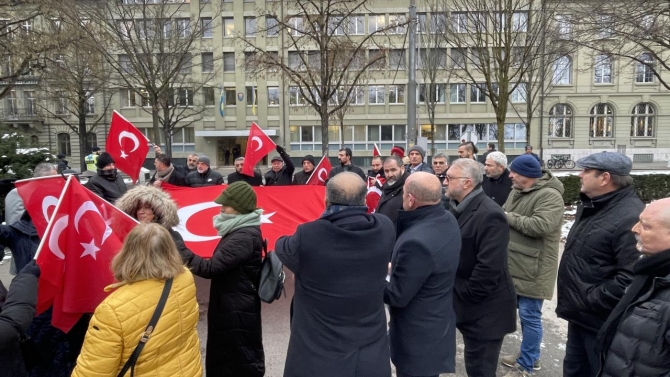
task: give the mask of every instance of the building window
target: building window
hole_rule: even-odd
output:
[[[467,24],[468,26],[468,20],[467,13],[462,13],[453,12],[451,15],[451,29],[456,33],[467,33],[468,31]]]
[[[299,87],[292,86],[290,87],[289,88],[289,105],[295,106],[304,105],[305,103],[303,96],[301,95]]]
[[[65,95],[65,92],[61,91],[56,94],[57,99],[56,100],[56,108],[55,110],[56,114],[60,115],[64,115],[68,114],[67,101],[67,99]]]
[[[613,129],[614,115],[612,107],[610,105],[601,103],[594,106],[590,112],[590,137],[595,138],[602,137],[613,138]]]
[[[174,56],[174,58],[180,66],[179,67],[179,72],[182,74],[187,74],[191,73],[191,70],[193,66],[192,61],[192,56],[189,54],[185,54],[187,55],[183,55],[181,61],[179,61],[179,57],[178,55]]]
[[[148,107],[151,105],[148,92],[146,90],[142,89],[140,91],[140,106],[143,107]]]
[[[178,105],[181,107],[188,107],[193,106],[193,90],[189,88],[179,88],[178,91],[178,101],[179,99]]]
[[[465,103],[466,93],[465,95],[466,89],[466,84],[451,84],[450,87],[450,102],[453,103]]]
[[[599,18],[599,37],[602,39],[612,38],[614,33],[613,26],[613,15],[600,15]]]
[[[633,109],[633,115],[631,118],[631,136],[636,137],[653,137],[654,135],[655,114],[653,106],[649,103],[638,103]]]
[[[275,18],[270,16],[266,16],[266,36],[269,37],[277,37],[279,33],[279,29],[278,20]]]
[[[470,85],[470,89],[471,93],[470,102],[473,103],[485,103],[486,99],[485,92],[485,90],[483,90],[485,84],[478,84],[474,85]]]
[[[201,18],[201,23],[203,31],[203,38],[212,38],[213,36],[213,30],[212,19],[210,18]]]
[[[202,89],[204,106],[214,106],[215,104],[215,97],[214,88],[212,87],[203,87]]]
[[[451,67],[452,67],[460,69],[465,68],[465,54],[466,54],[465,50],[457,48],[452,48],[450,51],[450,61]]]
[[[257,53],[255,52],[244,52],[244,59],[245,57],[244,63],[245,71],[248,73],[253,73],[257,71]]]
[[[512,103],[523,103],[527,102],[527,97],[526,84],[524,83],[519,83],[515,89],[511,92],[510,99]]]
[[[367,125],[367,136],[365,140],[372,142],[389,141],[387,142],[405,141],[405,125]],[[364,141],[357,138],[355,138],[356,141]]]
[[[348,35],[365,35],[365,16],[361,15],[355,15],[349,17],[349,26]]]
[[[207,52],[201,54],[202,66],[202,72],[212,72],[214,68],[214,60],[213,53],[209,52]]]
[[[365,101],[364,99],[365,97],[365,91],[363,86],[354,86],[350,94],[349,103],[349,105],[364,105]]]
[[[405,54],[404,56],[405,50],[403,49],[393,49],[389,51],[389,68],[392,70],[406,70],[405,58]]]
[[[571,108],[568,104],[560,103],[552,107],[549,112],[549,125],[548,136],[554,138],[572,138],[572,131],[573,113]]]
[[[654,60],[650,53],[643,53],[638,57],[638,61],[636,65],[636,83],[652,83],[654,80]]]
[[[93,95],[92,96],[90,92],[88,92],[84,95],[87,97],[84,106],[85,110],[85,114],[88,115],[95,114],[95,99]]]
[[[368,103],[371,104],[384,104],[385,102],[385,89],[383,85],[379,85],[381,86],[369,86],[368,91]]]
[[[294,17],[290,18],[287,26],[290,31],[289,32],[291,35],[296,36],[300,36],[304,30],[303,25],[303,18],[301,17]]]
[[[595,63],[594,82],[597,84],[612,84],[612,58],[605,54],[601,54],[596,56]]]
[[[257,105],[258,101],[257,96],[257,91],[255,86],[247,86],[245,87],[246,95],[246,105],[251,106]]]
[[[190,152],[195,151],[195,133],[193,127],[183,127],[175,132],[171,137],[172,141],[172,148],[173,152]]]
[[[527,31],[528,21],[528,14],[525,12],[515,12],[512,16],[512,30],[515,32],[525,32]]]
[[[385,29],[386,25],[385,15],[381,14],[371,14],[369,15],[368,16],[368,30],[369,34],[371,34],[375,33],[380,30]]]
[[[369,67],[370,70],[379,70],[384,69],[386,65],[386,61],[385,56],[383,51],[376,49],[371,49],[368,51],[369,55],[369,62],[373,62]]]
[[[127,89],[124,89],[120,90],[121,107],[136,107],[135,93],[133,90]]]
[[[235,70],[235,53],[233,52],[224,52],[223,55],[223,68],[224,72],[234,72]]]
[[[66,133],[62,132],[57,134],[57,143],[58,153],[61,153],[67,156],[71,156],[71,148],[70,137],[69,133]]]
[[[289,52],[288,53],[288,65],[290,69],[298,71],[301,71],[305,70],[305,63],[299,52],[293,51]]]
[[[389,85],[389,104],[404,104],[405,85]]]
[[[431,103],[444,103],[446,95],[446,84],[420,84],[418,89],[419,91],[419,102],[422,103],[428,102]]]
[[[232,18],[223,18],[223,36],[226,37],[233,37],[235,29],[234,28],[234,19]]]
[[[245,36],[250,37],[255,37],[257,28],[257,19],[254,17],[246,17],[244,18],[245,26]]]
[[[134,73],[134,69],[131,61],[129,56],[127,55],[119,55],[119,63],[120,67],[124,72],[129,73]]]
[[[427,21],[427,17],[426,13],[418,13],[416,16],[416,32],[419,33],[425,33],[427,29],[428,26]]]
[[[37,114],[37,99],[35,96],[35,92],[33,91],[24,91],[24,105],[26,109],[27,115],[32,116],[38,115]]]
[[[572,31],[572,17],[569,15],[559,15],[561,14],[555,16],[557,37],[560,39],[571,39]]]
[[[280,103],[280,98],[279,87],[274,86],[276,87],[268,87],[268,105],[271,106],[278,106]]]
[[[15,90],[10,90],[12,91],[9,91],[7,96],[5,100],[6,106],[5,110],[10,114],[8,115],[14,116],[14,117],[18,115],[18,105],[17,101],[16,92]]]
[[[526,125],[522,123],[514,123],[510,124],[504,124],[504,132],[505,148],[520,148],[526,145],[527,136]]]
[[[226,87],[228,88],[224,88],[225,96],[225,105],[228,106],[232,106],[236,105],[236,92],[235,88],[234,88]]]
[[[555,85],[567,85],[571,83],[571,79],[572,63],[570,57],[565,55],[558,58],[553,64],[553,72],[552,83]]]
[[[177,19],[177,27],[178,37],[181,38],[188,38],[191,34],[191,30],[190,19]]]
[[[405,34],[406,30],[405,29],[406,18],[404,14],[389,14],[389,23],[390,29],[388,30],[388,34]]]

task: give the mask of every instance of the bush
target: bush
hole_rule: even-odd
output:
[[[642,201],[647,202],[663,198],[670,197],[670,175],[658,174],[651,174],[647,175],[633,175],[635,190],[638,196]],[[571,175],[567,176],[557,177],[564,185],[563,199],[566,204],[573,204],[579,200],[581,181],[577,175]]]

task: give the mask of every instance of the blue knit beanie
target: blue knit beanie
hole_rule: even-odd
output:
[[[539,163],[535,157],[529,154],[524,154],[515,158],[511,164],[509,168],[512,171],[523,176],[530,178],[542,178],[542,169]]]

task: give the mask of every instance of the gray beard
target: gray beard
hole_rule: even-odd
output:
[[[398,180],[387,180],[386,182],[389,187],[394,185],[397,181]]]

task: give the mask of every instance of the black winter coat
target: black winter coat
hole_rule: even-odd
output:
[[[295,185],[302,185],[306,184],[307,181],[313,172],[313,171],[306,173],[302,170],[298,172],[293,176],[293,182],[291,182]]]
[[[315,221],[298,226],[294,235],[281,237],[276,243],[276,254],[285,265],[295,273],[295,288],[290,338],[284,377],[390,377],[389,347],[383,298],[388,261],[395,239],[395,232],[389,219],[381,215],[365,213],[365,209],[357,210],[351,209],[329,215]]]
[[[265,173],[265,186],[284,186],[291,185],[294,171],[295,171],[295,167],[288,154],[282,151],[280,152],[280,156],[284,162],[284,166],[277,172],[270,170]]]
[[[560,263],[557,281],[557,304],[556,313],[561,318],[595,332],[599,330],[624,293],[633,276],[632,266],[640,255],[636,249],[636,240],[631,229],[637,221],[644,206],[635,193],[634,188],[630,186],[590,200],[582,194],[582,202],[578,207],[574,223],[568,236]]]
[[[356,166],[352,164],[348,165],[343,165],[345,166],[340,165],[333,167],[329,173],[328,178],[329,179],[340,173],[349,171],[350,172],[354,173],[360,176],[363,181],[367,182],[366,174],[365,173],[360,167]]]
[[[406,180],[409,177],[410,173],[406,170],[404,174],[398,179],[394,185],[390,186],[386,183],[381,187],[382,194],[374,213],[379,213],[389,217],[395,226],[397,221],[398,213],[403,207],[403,187]]]
[[[599,376],[608,377],[647,377],[670,376],[670,274],[662,278],[658,277],[648,280],[649,289],[627,308],[618,326]]]
[[[33,259],[40,241],[35,228],[31,220],[24,215],[21,220],[9,225],[0,225],[0,244],[10,248],[16,265],[16,270],[19,271]]]
[[[508,169],[504,169],[504,170],[500,177],[496,178],[490,178],[484,175],[483,180],[481,185],[486,195],[499,205],[501,207],[506,201],[509,195],[512,190],[512,182],[509,176],[510,173]]]
[[[188,166],[189,165],[177,165],[179,166],[175,166],[175,170],[176,170],[186,178],[191,172],[197,172],[197,169],[190,170]]]
[[[430,174],[434,174],[434,170],[427,163],[423,162],[421,164],[416,171],[417,172],[426,172]],[[410,173],[410,175],[412,171],[411,168],[411,164],[408,164],[404,166],[406,171]]]
[[[197,171],[190,172],[186,178],[186,185],[192,187],[200,187],[209,186],[220,185],[224,183],[224,179],[220,173],[209,168],[205,173],[202,174]]]
[[[19,273],[12,281],[5,303],[0,312],[0,368],[2,376],[21,377],[28,376],[25,365],[21,347],[21,340],[23,339],[25,331],[35,315],[37,300],[37,296],[38,278],[33,275],[24,273]]]
[[[254,175],[253,177],[243,174],[236,172],[230,173],[227,177],[227,184],[229,185],[233,183],[238,181],[242,181],[247,183],[252,186],[262,186],[263,182],[261,174],[254,170]]]
[[[186,183],[185,177],[175,168],[166,183],[177,186],[188,186]],[[156,173],[154,173],[149,182],[150,186],[152,184],[156,181]]]
[[[474,339],[487,340],[501,339],[507,334],[516,330],[516,294],[511,276],[508,269],[507,250],[509,239],[508,223],[503,210],[481,191],[475,194],[456,215],[461,232],[461,245],[460,258],[455,283],[454,307],[457,319],[457,327],[463,335]]]
[[[113,182],[97,174],[93,175],[95,176],[90,177],[88,181],[84,186],[97,195],[112,204],[128,190],[120,174],[119,174]]]
[[[456,219],[442,207],[442,203],[418,208],[412,211],[401,211],[398,216],[397,229],[397,238],[391,259],[392,267],[390,280],[384,293],[384,302],[390,306],[390,326],[391,358],[397,369],[406,374],[419,376],[436,375],[442,373],[454,373],[455,369],[456,339],[456,319],[453,307],[454,284],[461,246],[460,232]]]
[[[252,226],[238,229],[224,236],[218,244],[211,259],[206,259],[189,252],[181,251],[184,261],[194,274],[211,280],[208,316],[208,331],[206,351],[206,375],[211,376],[252,377],[264,376],[265,371],[261,321],[261,303],[256,290],[261,263],[263,244],[260,227]]]

